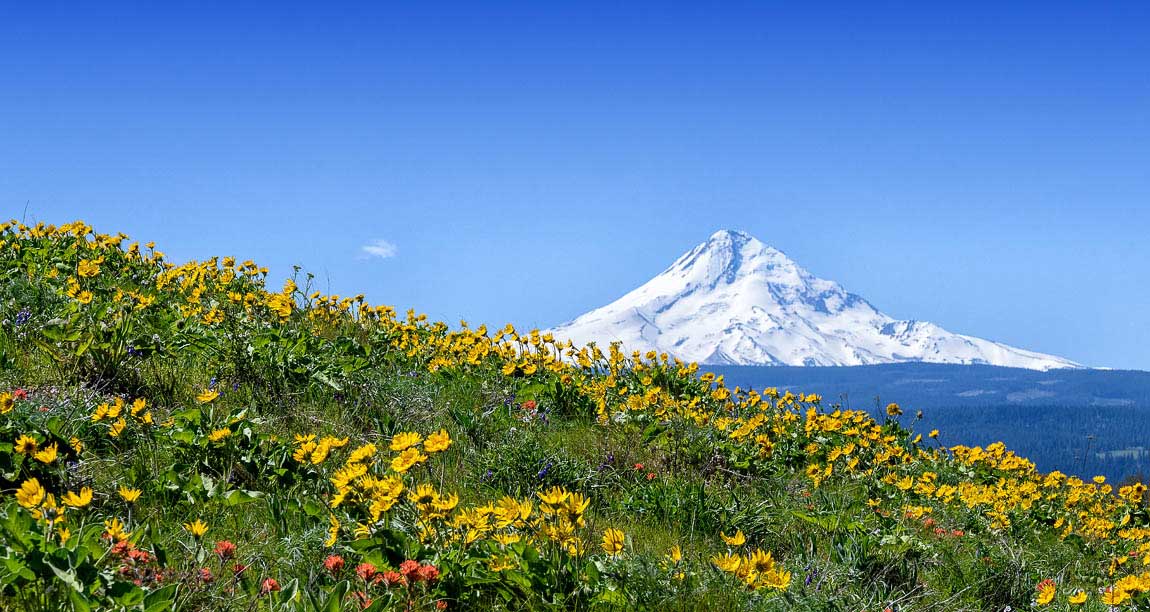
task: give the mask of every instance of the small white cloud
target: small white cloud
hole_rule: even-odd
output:
[[[386,259],[396,256],[398,252],[397,246],[383,239],[379,239],[361,247],[362,252],[365,257],[374,257],[382,259]]]

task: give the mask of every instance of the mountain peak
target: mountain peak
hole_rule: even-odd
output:
[[[759,252],[761,251],[782,253],[776,249],[760,241],[748,233],[740,230],[723,229],[713,233],[706,242],[695,248],[714,249],[724,249]]]
[[[815,277],[781,252],[740,230],[721,229],[683,255],[659,275],[614,302],[587,313],[550,331],[580,343],[622,341],[627,350],[662,350],[688,361],[753,365],[853,365],[915,361],[1001,365],[1037,369],[1078,366],[1067,360],[950,332],[924,321],[899,321],[877,310],[862,297],[849,293],[837,283]]]
[[[742,240],[740,241],[755,240],[752,236],[746,232],[741,230],[721,229],[710,235],[709,241],[719,241],[724,240],[731,241]]]
[[[716,232],[705,242],[695,248],[736,250],[746,254],[758,254],[777,259],[786,259],[790,261],[782,251],[770,245],[759,240],[745,231],[724,229]]]

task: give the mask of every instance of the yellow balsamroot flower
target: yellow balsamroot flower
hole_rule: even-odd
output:
[[[422,436],[414,432],[404,432],[398,434],[392,438],[390,445],[391,451],[403,451],[422,442]]]
[[[338,439],[330,436],[324,436],[312,451],[309,459],[313,465],[318,465],[324,462],[332,449],[339,448],[348,445],[349,438]]]
[[[213,401],[219,397],[219,392],[215,390],[211,389],[206,389],[199,393],[196,398],[197,402],[204,404],[209,403]]]
[[[1040,582],[1039,582],[1036,588],[1036,603],[1040,606],[1045,606],[1052,602],[1056,593],[1056,583],[1051,579],[1046,579]]]
[[[767,588],[778,590],[785,590],[791,581],[791,573],[778,567],[770,552],[757,550],[742,559],[739,575],[747,586],[756,590]]]
[[[611,555],[616,555],[621,553],[624,545],[625,535],[621,530],[610,528],[604,532],[601,543],[601,548],[607,553]]]
[[[1069,604],[1074,605],[1081,605],[1087,601],[1087,593],[1082,590],[1078,590],[1075,594],[1071,595],[1067,600]]]
[[[520,534],[512,533],[495,534],[492,539],[499,544],[502,549],[509,545],[521,541],[522,537]]]
[[[294,303],[290,296],[279,294],[272,294],[266,299],[266,304],[271,311],[276,315],[280,322],[286,321],[290,317]]]
[[[433,506],[435,511],[441,514],[446,514],[455,508],[459,502],[459,498],[457,494],[452,493],[441,495],[439,500]]]
[[[21,435],[15,442],[14,451],[20,454],[35,454],[38,448],[38,442],[33,438],[27,435]]]
[[[54,441],[52,444],[45,447],[33,455],[34,458],[46,464],[51,464],[56,460],[58,453],[58,445]]]
[[[190,533],[196,538],[199,538],[203,536],[209,528],[207,524],[197,518],[194,522],[183,524],[183,528]]]
[[[66,528],[61,528],[57,531],[57,535],[59,539],[59,544],[64,545],[71,536],[70,530]]]
[[[317,449],[318,445],[314,440],[314,435],[303,437],[296,435],[296,441],[297,447],[293,453],[293,459],[300,463],[308,462],[312,453]]]
[[[513,526],[521,526],[526,519],[530,517],[532,510],[532,505],[530,501],[521,502],[509,496],[505,496],[493,506],[492,515],[494,517],[496,527],[501,529]]]
[[[78,276],[87,278],[99,275],[100,271],[100,265],[104,258],[99,258],[94,260],[82,259],[80,261],[77,268],[77,272]]]
[[[217,429],[211,432],[208,437],[209,441],[213,442],[219,442],[225,439],[231,435],[231,430],[225,427]]]
[[[1101,596],[1102,603],[1109,606],[1115,606],[1123,604],[1130,598],[1130,594],[1124,589],[1120,587],[1108,587],[1103,590]]]
[[[368,443],[353,450],[346,462],[347,465],[358,464],[371,458],[377,453],[377,448],[374,444]]]
[[[1145,495],[1147,488],[1144,484],[1139,482],[1132,485],[1125,486],[1120,488],[1118,493],[1121,497],[1134,504],[1139,504]],[[1129,516],[1128,514],[1124,517],[1124,521],[1129,521]]]
[[[720,570],[727,573],[734,574],[738,572],[742,562],[742,557],[736,554],[728,554],[722,555],[717,555],[711,559],[712,563]]]
[[[586,498],[580,493],[572,493],[559,507],[563,514],[566,515],[567,520],[574,522],[579,526],[584,526],[582,516],[588,507],[591,499]]]
[[[37,508],[33,509],[31,513],[34,518],[48,522],[63,522],[64,518],[64,508],[59,507],[56,503],[55,497],[51,494],[47,494],[46,498],[42,504]]]
[[[667,556],[669,560],[673,563],[679,563],[682,559],[682,552],[680,547],[677,543],[671,547],[671,548]]]
[[[436,453],[447,449],[452,444],[452,440],[444,428],[437,432],[429,435],[423,445],[424,450],[429,453]]]
[[[570,493],[564,489],[556,486],[551,488],[546,492],[537,492],[536,494],[542,502],[548,506],[557,506],[561,504],[569,497]]]
[[[109,436],[114,437],[118,437],[122,433],[126,426],[126,422],[124,418],[119,418],[116,422],[112,424],[109,430]]]
[[[428,506],[438,501],[440,497],[438,493],[432,485],[424,483],[417,486],[413,489],[409,489],[408,494],[409,501],[419,506]]]
[[[93,496],[93,490],[89,487],[83,487],[79,494],[69,491],[62,496],[61,500],[65,505],[76,508],[82,508],[91,503]]]
[[[121,485],[118,489],[119,496],[127,503],[134,503],[140,496],[142,492],[140,489],[130,488]]]
[[[72,436],[69,441],[69,444],[72,448],[76,454],[82,453],[84,449],[84,444],[79,438]]]
[[[369,506],[368,510],[371,516],[373,522],[379,521],[382,515],[390,510],[399,501],[402,488],[392,490],[390,493],[375,496]]]
[[[518,563],[513,555],[506,555],[504,556],[492,556],[488,562],[488,569],[493,572],[500,572],[507,569],[512,569],[518,567]]]
[[[83,290],[78,293],[75,298],[80,304],[86,305],[91,303],[94,298],[93,292],[87,290]]]
[[[886,410],[887,415],[892,417],[901,415],[903,412],[900,406],[896,403],[891,403],[887,405]]]
[[[130,411],[132,416],[137,416],[145,409],[147,404],[145,398],[137,398],[133,403]]]
[[[130,536],[130,532],[125,531],[123,524],[118,518],[112,518],[112,519],[104,521],[105,531],[105,537],[119,541],[127,540]]]
[[[416,448],[409,448],[391,460],[391,469],[398,473],[404,473],[417,464],[426,461],[429,457],[421,452]]]
[[[0,414],[7,414],[13,410],[15,404],[13,395],[8,392],[0,393]]]
[[[36,478],[31,478],[22,483],[22,484],[15,494],[18,502],[22,507],[30,509],[35,507],[42,503],[45,497],[46,492]]]
[[[746,540],[745,535],[740,529],[732,536],[728,536],[724,533],[720,531],[720,536],[729,546],[738,547],[743,545]]]

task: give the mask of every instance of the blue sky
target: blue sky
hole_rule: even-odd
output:
[[[81,217],[100,228],[155,240],[177,260],[229,253],[266,263],[280,279],[297,263],[316,273],[324,287],[452,320],[547,326],[607,302],[651,277],[718,228],[740,228],[783,250],[815,274],[839,281],[893,316],[931,320],[950,329],[1103,366],[1150,369],[1150,44],[1148,3],[969,3],[950,9],[916,3],[769,4],[585,3],[371,3],[327,8],[315,3],[146,3],[35,3],[0,4],[0,214],[58,223]]]

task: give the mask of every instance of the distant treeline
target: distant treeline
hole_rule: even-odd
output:
[[[985,445],[1000,440],[1017,453],[1034,461],[1042,471],[1057,470],[1087,478],[1100,474],[1115,482],[1140,473],[1150,475],[1150,408],[1141,406],[1105,407],[1088,407],[1068,405],[1005,405],[1001,406],[953,406],[924,408],[924,419],[913,427],[925,434],[935,427],[941,431],[940,442],[944,445]],[[903,420],[914,417],[913,412],[902,416]]]

